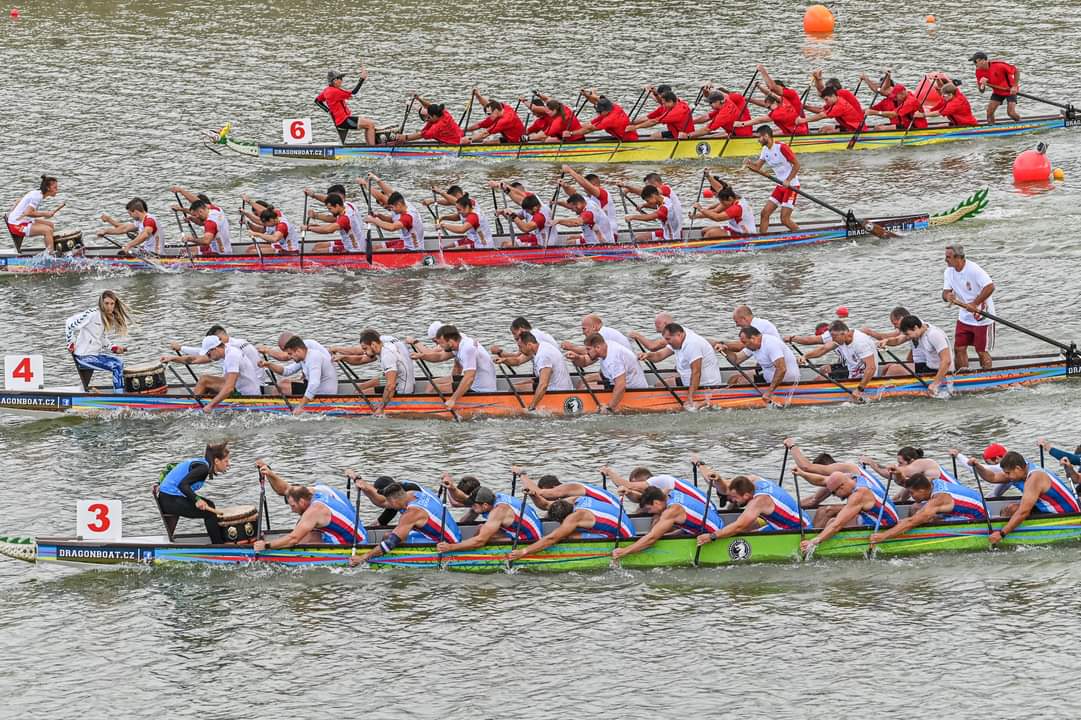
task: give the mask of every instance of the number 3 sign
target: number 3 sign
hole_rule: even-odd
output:
[[[283,121],[283,142],[286,144],[309,144],[311,141],[311,123],[310,119],[287,119]]]
[[[76,536],[88,540],[119,540],[122,536],[122,502],[117,500],[80,500],[77,505],[77,521]]]
[[[43,360],[41,355],[4,355],[4,386],[6,390],[25,390],[34,391],[43,389],[44,385]]]

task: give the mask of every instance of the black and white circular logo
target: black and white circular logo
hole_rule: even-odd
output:
[[[422,261],[423,266],[429,267],[434,265],[435,261],[434,257],[430,255],[425,255]]]
[[[740,539],[736,539],[728,546],[728,552],[731,560],[736,561],[740,561],[749,559],[751,555],[751,546],[746,540]]]
[[[699,157],[705,157],[709,156],[711,152],[711,148],[710,143],[702,141],[704,142],[699,142],[696,146],[696,152]]]
[[[581,414],[584,406],[581,400],[577,396],[573,396],[566,399],[564,403],[564,414],[571,416],[577,416]]]

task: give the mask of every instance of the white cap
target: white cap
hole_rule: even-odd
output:
[[[430,324],[427,333],[428,337],[433,340],[435,339],[440,328],[444,327],[444,323],[437,321]]]
[[[220,338],[215,335],[209,335],[203,338],[201,346],[201,354],[205,356],[211,351],[222,344]]]

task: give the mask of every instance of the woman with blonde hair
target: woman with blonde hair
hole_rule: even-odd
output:
[[[117,341],[127,337],[129,322],[129,311],[121,299],[111,289],[101,293],[96,309],[92,308],[68,318],[64,324],[69,350],[72,354],[81,375],[87,371],[83,378],[84,386],[88,386],[93,371],[97,370],[112,373],[114,391],[121,392],[125,390],[122,359],[117,356],[126,352],[126,348]]]

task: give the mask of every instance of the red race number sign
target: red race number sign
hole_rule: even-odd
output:
[[[4,355],[4,389],[11,390],[36,391],[44,388],[43,360],[41,355]]]
[[[77,521],[76,536],[88,540],[119,540],[122,535],[122,503],[118,500],[96,500],[80,500],[77,505]]]
[[[301,144],[309,144],[311,141],[311,123],[310,119],[305,118],[303,119],[287,119],[283,120],[283,143],[294,145]]]

